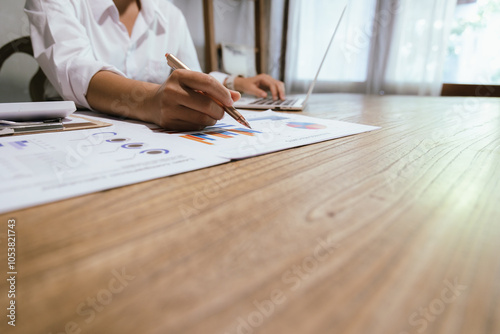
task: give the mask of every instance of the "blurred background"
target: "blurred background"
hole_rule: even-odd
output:
[[[259,72],[265,72],[285,81],[288,92],[304,92],[313,78],[344,6],[348,3],[346,14],[320,74],[315,92],[345,92],[369,94],[381,94],[441,95],[443,84],[458,85],[466,84],[495,86],[500,84],[500,0],[350,0],[253,0],[172,0],[185,14],[204,72],[213,71],[213,62],[207,60],[207,48],[212,42],[217,58],[215,66],[220,70],[233,73],[250,75]],[[33,58],[24,54],[15,54],[6,61],[0,71],[0,102],[29,101],[28,82],[38,68]],[[1,0],[0,24],[0,45],[29,34],[29,24],[23,12],[24,1]],[[212,18],[213,40],[208,40],[206,33],[207,14]],[[208,5],[213,9],[207,13]]]

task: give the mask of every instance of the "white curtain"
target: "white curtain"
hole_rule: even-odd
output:
[[[285,0],[273,0],[267,2],[268,7],[266,9],[266,13],[270,16],[266,18],[266,24],[268,33],[268,68],[267,73],[275,78],[280,79],[282,58],[286,56],[282,53],[283,39],[283,30],[285,15],[284,16],[285,8]]]
[[[290,0],[289,24],[285,79],[288,91],[304,92],[313,78],[344,6],[348,4],[346,13],[319,76],[315,92],[353,92],[375,94],[402,94],[439,95],[441,90],[443,66],[449,31],[452,21],[456,0],[422,0],[418,1],[404,0],[308,0]]]

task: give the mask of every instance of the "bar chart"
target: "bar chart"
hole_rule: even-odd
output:
[[[260,131],[242,128],[226,128],[224,129],[211,130],[197,133],[193,133],[180,136],[182,138],[201,143],[209,145],[214,145],[218,141],[234,138],[240,136],[254,136],[258,133],[262,133]]]

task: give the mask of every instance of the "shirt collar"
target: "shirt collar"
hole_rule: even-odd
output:
[[[145,21],[148,26],[154,22],[156,16],[158,19],[158,23],[163,27],[161,28],[166,29],[168,23],[168,19],[160,9],[159,7],[158,0],[141,0],[141,13],[143,16]],[[100,21],[103,15],[111,8],[117,8],[112,0],[99,0],[93,1],[89,1],[94,16],[96,21]]]
[[[168,15],[165,15],[164,10],[165,12],[165,5],[172,5],[168,1],[160,6],[159,0],[141,0],[141,10],[144,20],[149,27],[155,27],[159,33],[163,33],[166,31],[168,24]]]
[[[148,25],[152,25],[151,24],[156,21],[164,29],[166,29],[168,21],[168,17],[165,14],[160,8],[159,4],[159,0],[141,0],[141,10],[143,14],[144,18]]]
[[[141,12],[144,18],[144,19],[147,23],[149,26],[154,19],[156,5],[156,1],[154,1],[155,3],[154,5],[152,0],[141,0]]]
[[[89,3],[91,7],[94,17],[96,21],[100,21],[101,18],[107,10],[112,7],[115,7],[113,0],[100,0],[94,1],[90,0]]]

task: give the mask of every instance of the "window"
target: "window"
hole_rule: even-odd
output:
[[[297,1],[291,2],[291,24],[289,28],[287,49],[291,50],[287,59],[287,68],[286,79],[291,85],[286,86],[294,91],[305,91],[317,71],[345,4],[344,1],[317,0],[313,2],[309,1]],[[353,90],[353,84],[366,82],[370,51],[370,46],[376,0],[354,0],[349,2],[346,12],[320,73],[314,92],[331,91],[333,86],[338,91],[348,86]]]
[[[448,52],[445,61],[443,81],[447,83],[460,84],[500,85],[500,46],[498,34],[500,30],[500,0],[458,0],[455,12],[455,17],[452,28],[450,32]]]

